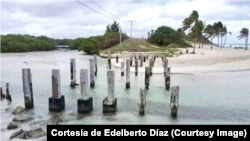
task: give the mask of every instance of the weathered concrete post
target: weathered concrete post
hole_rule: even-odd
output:
[[[94,63],[93,59],[90,59],[89,65],[90,73],[90,86],[91,88],[95,87],[95,83],[94,74]]]
[[[124,61],[122,61],[121,64],[121,76],[124,76]]]
[[[164,75],[165,76],[166,76],[168,69],[168,62],[167,58],[163,58],[163,62],[164,72],[163,71]]]
[[[143,56],[141,54],[140,59],[140,66],[143,67]]]
[[[170,67],[168,67],[165,78],[165,85],[166,89],[169,89],[170,87]]]
[[[174,86],[172,87],[171,88],[170,103],[171,113],[172,117],[176,117],[178,112],[179,102],[178,103],[179,97],[179,86]]]
[[[120,62],[119,61],[118,55],[116,55],[116,63]]]
[[[111,55],[109,50],[108,55],[108,69],[111,69]]]
[[[60,70],[58,69],[53,69],[52,72],[52,97],[49,98],[49,110],[52,111],[60,111],[65,109],[65,100],[64,95],[61,95],[61,89],[60,74]]]
[[[95,76],[97,76],[98,69],[97,64],[97,57],[98,56],[94,55],[94,62],[95,70],[94,68],[95,72]]]
[[[10,101],[12,101],[12,98],[9,92],[9,83],[6,83],[6,99]]]
[[[150,72],[149,67],[145,67],[145,86],[147,90],[149,88],[150,80],[150,74],[149,70]]]
[[[146,62],[146,57],[147,56],[143,55],[143,61]]]
[[[24,98],[25,104],[25,109],[32,109],[34,106],[33,95],[33,91],[32,78],[31,69],[27,68],[29,69],[25,68],[27,69],[22,69],[22,73],[23,85]]]
[[[81,99],[80,97],[77,101],[78,111],[80,113],[91,113],[89,112],[93,111],[93,98],[89,96],[89,85],[88,74],[88,70],[86,69],[81,69],[80,72],[80,78],[81,94]]]
[[[135,62],[135,76],[139,75],[138,74],[138,59],[136,57]]]
[[[143,89],[144,90],[140,89],[140,94],[139,92],[140,98],[140,103],[138,104],[139,106],[139,113],[140,115],[144,115],[145,113],[146,99],[146,91],[147,90]]]
[[[103,101],[103,113],[115,113],[117,110],[117,98],[115,98],[115,74],[114,70],[109,70],[107,71],[107,75],[108,91],[108,97],[105,97]]]
[[[0,100],[3,99],[3,90],[0,86]]]
[[[152,74],[153,64],[153,58],[150,58],[149,61],[149,71],[151,77],[153,73]]]
[[[132,68],[133,57],[130,57],[130,65]]]
[[[126,60],[126,88],[130,88],[130,60]]]
[[[71,76],[71,82],[70,86],[73,87],[74,87],[79,84],[76,84],[76,64],[75,59],[72,58],[70,62],[70,66]]]

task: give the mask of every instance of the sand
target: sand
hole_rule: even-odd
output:
[[[250,50],[249,48],[246,52],[244,49],[224,48],[213,47],[213,50],[211,50],[211,45],[204,45],[203,48],[196,48],[195,50],[196,54],[186,54],[186,53],[185,49],[181,52],[184,53],[171,58],[168,58],[169,62],[169,67],[171,67],[171,73],[197,73],[216,72],[239,71],[241,71],[250,70]],[[155,62],[155,65],[153,69],[153,73],[163,73],[163,66],[161,58],[157,58]],[[128,58],[120,58],[118,63],[116,63],[116,59],[112,57],[111,63],[112,61],[112,65],[118,69],[120,69],[121,64],[120,62]],[[145,70],[144,66],[148,66],[148,61],[147,61],[143,63],[143,67],[139,67],[138,70],[140,72],[144,72]],[[134,67],[131,67],[131,72],[132,72],[136,71]],[[193,52],[193,48],[188,48],[189,52]],[[133,66],[134,66],[134,62],[133,61]]]

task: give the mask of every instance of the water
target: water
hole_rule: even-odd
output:
[[[125,90],[125,77],[120,75],[120,69],[115,69],[115,95],[118,99],[118,111],[114,114],[102,114],[102,101],[107,95],[107,59],[98,57],[98,74],[95,78],[96,87],[90,90],[93,101],[94,108],[92,113],[88,115],[82,115],[77,113],[77,99],[80,98],[80,86],[73,89],[69,87],[70,83],[70,58],[76,58],[77,82],[79,84],[80,73],[80,69],[89,69],[89,59],[94,57],[89,55],[83,55],[81,52],[60,50],[58,51],[23,53],[15,53],[1,54],[1,85],[4,91],[6,83],[10,83],[10,91],[13,101],[9,106],[5,100],[1,102],[1,126],[2,140],[7,140],[15,130],[7,131],[7,124],[15,117],[11,113],[13,109],[19,105],[24,106],[22,83],[22,68],[31,68],[32,73],[34,96],[34,109],[27,112],[28,115],[32,115],[35,119],[19,125],[26,129],[38,126],[45,126],[50,120],[50,124],[55,124],[55,120],[59,115],[62,120],[59,124],[250,124],[250,88],[250,71],[197,74],[171,74],[171,86],[176,85],[180,86],[180,93],[178,117],[174,120],[170,115],[170,92],[165,90],[164,85],[164,79],[163,74],[154,74],[150,79],[150,87],[147,93],[147,102],[145,116],[140,116],[138,112],[139,110],[138,104],[139,100],[139,89],[144,86],[144,74],[140,73],[136,77],[134,73],[131,73],[131,89]],[[62,94],[66,97],[66,110],[60,113],[48,112],[48,99],[52,94],[52,90],[51,77],[52,69],[60,69]],[[6,111],[4,110],[9,107]]]

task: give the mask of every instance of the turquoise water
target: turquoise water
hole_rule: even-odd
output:
[[[24,128],[31,128],[34,126],[44,126],[47,124],[55,124],[58,117],[62,120],[58,124],[250,124],[250,78],[250,71],[211,73],[189,74],[171,74],[171,86],[180,86],[180,92],[178,117],[175,119],[170,116],[170,92],[164,89],[164,78],[163,74],[154,74],[150,79],[150,86],[147,92],[147,102],[145,116],[140,116],[138,104],[139,100],[139,90],[144,87],[144,74],[139,72],[138,76],[131,72],[131,88],[127,90],[125,88],[126,79],[120,75],[120,69],[115,69],[115,95],[118,99],[118,111],[114,114],[102,114],[102,101],[107,95],[107,59],[98,57],[98,73],[95,79],[96,88],[90,89],[90,94],[93,98],[93,112],[87,115],[77,114],[77,99],[80,98],[80,87],[70,88],[70,58],[76,58],[77,82],[79,84],[80,73],[80,69],[89,69],[89,59],[94,57],[89,55],[85,55],[76,51],[60,51],[21,53],[1,54],[1,86],[5,92],[5,84],[10,83],[10,92],[13,100],[9,107],[7,101],[1,101],[1,126],[2,140],[6,140],[15,130],[10,131],[6,130],[8,124],[15,117],[10,112],[18,105],[24,106],[24,102],[22,84],[22,68],[31,68],[33,82],[34,104],[35,108],[24,113],[30,115],[35,119],[20,125]],[[48,99],[52,94],[52,90],[51,77],[52,69],[60,69],[62,94],[66,97],[66,107],[64,111],[60,113],[53,113],[48,111]],[[10,108],[6,111],[5,109]]]

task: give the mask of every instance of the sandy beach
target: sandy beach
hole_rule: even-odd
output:
[[[203,48],[198,48],[197,46],[195,50],[196,54],[190,54],[193,50],[193,48],[188,48],[189,52],[189,54],[186,54],[186,50],[184,49],[183,48],[182,54],[180,54],[170,58],[171,57],[168,58],[169,62],[169,67],[171,67],[171,73],[197,73],[216,72],[239,71],[250,70],[250,52],[249,50],[245,51],[244,49],[224,48],[213,47],[213,50],[211,50],[211,45],[203,45]],[[153,69],[153,73],[163,73],[162,61],[161,58],[157,58]],[[120,58],[118,63],[116,63],[116,59],[112,57],[111,63],[112,61],[112,65],[119,69],[121,65],[120,61],[122,61],[127,58]],[[139,67],[138,70],[140,72],[144,72],[145,70],[144,66],[148,66],[148,59],[147,61],[143,63],[143,67]],[[132,67],[131,66],[131,71],[134,72],[136,68]],[[134,67],[134,63],[133,61],[133,65]]]

